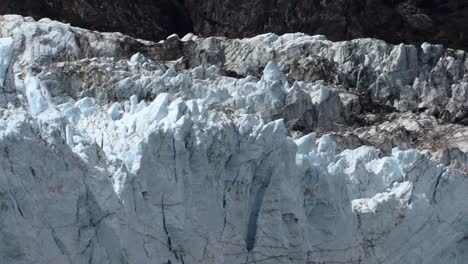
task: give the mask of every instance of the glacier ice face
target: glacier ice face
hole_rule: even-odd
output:
[[[12,70],[13,62],[13,39],[6,37],[8,38],[0,38],[0,87],[1,91],[0,98],[0,107],[5,107],[9,102],[13,104],[12,100],[15,96],[11,94],[16,90],[13,75],[13,68]]]
[[[25,91],[28,102],[30,109],[31,115],[37,115],[45,111],[49,106],[49,97],[47,89],[43,86],[38,78],[34,76],[28,76],[25,80],[26,91]]]
[[[9,38],[1,38],[0,41],[0,83],[3,87],[5,84],[6,80],[9,76],[6,75],[10,73],[10,72],[12,64],[13,46],[13,39]]]
[[[379,79],[398,83],[368,91],[390,94],[413,79],[415,49],[403,45],[393,46],[373,39],[338,43],[301,34],[267,35],[241,40],[184,38],[188,45],[203,45],[206,52],[203,63],[214,62],[217,66],[181,67],[182,61],[151,60],[142,53],[117,60],[114,52],[107,53],[124,36],[96,38],[87,47],[50,45],[55,42],[61,43],[74,33],[75,41],[87,41],[98,34],[47,20],[36,22],[26,18],[3,16],[1,35],[13,35],[13,50],[2,53],[2,58],[17,58],[14,67],[9,66],[16,77],[13,102],[9,107],[1,105],[0,134],[0,263],[7,263],[302,263],[463,263],[468,257],[467,177],[462,167],[446,166],[434,158],[431,152],[392,147],[408,141],[394,137],[393,143],[363,144],[365,140],[372,142],[400,130],[417,135],[435,127],[439,134],[454,128],[462,137],[466,131],[461,125],[441,124],[428,114],[388,113],[389,119],[379,123],[375,113],[366,114],[362,127],[355,128],[350,116],[364,114],[368,98],[327,82],[313,82],[311,73],[297,73],[300,68],[314,70],[311,57],[301,62],[300,46],[314,47],[316,54],[332,57],[340,66],[351,71],[349,57],[359,56],[371,71],[389,74]],[[243,61],[230,52],[238,49],[238,42],[248,49],[251,43],[260,43],[256,61],[249,56]],[[443,154],[442,163],[463,162],[464,152],[452,150]],[[442,51],[425,44],[423,52],[437,58]],[[280,47],[281,64],[271,56],[276,44]],[[254,74],[262,67],[261,76],[243,75],[244,70]],[[224,61],[216,55],[221,51],[227,52]],[[95,48],[106,51],[97,55],[89,50]],[[23,39],[26,45],[19,45],[18,39]],[[350,44],[357,53],[349,53]],[[288,72],[285,67],[297,67]],[[341,77],[356,78],[351,74]],[[464,143],[454,142],[460,148]]]
[[[462,98],[455,95],[461,93],[466,81],[467,59],[464,51],[447,49],[439,45],[424,44],[419,47],[411,45],[391,45],[382,41],[370,39],[358,39],[350,41],[336,42],[299,33],[278,36],[272,41],[262,36],[248,39],[199,38],[190,45],[188,60],[191,66],[212,63],[212,58],[216,58],[214,63],[219,67],[241,76],[258,74],[269,61],[276,61],[289,78],[312,82],[321,82],[342,86],[352,93],[368,93],[374,103],[391,106],[401,111],[415,110],[443,114],[444,119],[458,122],[466,117]]]

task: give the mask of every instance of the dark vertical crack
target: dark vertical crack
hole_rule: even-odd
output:
[[[165,209],[164,196],[163,194],[162,198],[161,207],[162,205],[162,210],[163,224],[163,228],[167,237],[167,242],[169,249],[170,252],[172,252],[172,246],[171,237],[170,237],[166,223]]]
[[[36,178],[36,173],[34,169],[35,168],[30,167],[30,170],[33,177]]]
[[[177,171],[176,153],[175,139],[175,135],[173,135],[172,143],[173,147],[173,151],[174,155],[173,153],[174,165],[174,174],[176,183],[178,182]]]
[[[257,231],[258,219],[263,202],[265,193],[271,181],[272,174],[271,167],[270,170],[266,173],[266,177],[261,181],[260,186],[256,193],[250,212],[247,228],[247,232],[245,240],[246,244],[246,249],[250,252],[254,248],[255,244]],[[268,155],[265,157],[268,157],[269,153]]]
[[[10,170],[12,173],[12,174],[16,175],[13,165],[10,158],[10,152],[8,147],[5,147],[4,150],[4,155],[6,158],[6,159],[8,162]]]
[[[442,176],[446,171],[446,168],[444,168],[438,176],[436,182],[433,192],[431,202],[432,204],[436,204],[437,203],[436,198],[437,188],[438,188],[440,184],[440,180]]]
[[[90,252],[88,264],[92,264],[93,260],[94,246],[94,244],[90,244],[91,246],[91,252]]]
[[[134,182],[134,178],[130,181],[132,181],[132,188],[133,204],[133,209],[135,213],[135,215],[138,215],[137,208],[136,194],[136,190],[135,186],[133,182]],[[145,198],[143,194],[142,192],[143,199],[144,198]]]
[[[24,218],[24,215],[20,207],[19,206],[18,202],[16,198],[13,194],[10,193],[12,192],[8,192],[9,195],[15,207],[21,216]]]
[[[61,253],[61,254],[66,256],[69,257],[69,255],[66,250],[65,246],[62,241],[58,238],[54,228],[50,226],[52,236],[55,243],[57,247]]]
[[[236,176],[235,176],[230,185],[227,189],[226,191],[225,189],[225,193],[228,192],[230,192],[232,188],[235,184],[237,181],[239,177],[239,168],[237,168]]]
[[[172,242],[171,238],[167,225],[166,218],[165,205],[164,198],[164,194],[163,194],[161,203],[162,211],[163,228],[167,238],[167,245],[170,253],[171,252],[172,252],[176,260],[184,264],[184,261],[181,255],[180,257],[179,255],[176,249],[175,251],[172,246]],[[167,263],[171,263],[170,259]]]
[[[84,254],[88,249],[91,249],[90,258],[91,260],[88,262],[91,263],[92,257],[92,253],[94,249],[94,247],[93,243],[96,236],[96,234],[95,232],[88,242],[85,247],[80,253],[80,254]]]
[[[149,259],[150,257],[149,253],[146,247],[146,243],[144,243],[143,246],[143,248],[145,252],[146,257]]]
[[[24,218],[24,215],[20,207],[17,206],[17,209],[21,216]]]

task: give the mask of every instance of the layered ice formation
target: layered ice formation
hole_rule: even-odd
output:
[[[463,137],[468,134],[462,122],[468,65],[465,53],[427,44],[420,48],[402,45],[395,46],[376,40],[366,39],[334,43],[321,36],[267,34],[250,39],[232,40],[221,38],[198,39],[191,34],[180,40],[175,36],[162,43],[151,43],[116,34],[91,32],[48,20],[35,21],[17,16],[2,16],[0,21],[0,154],[0,263],[22,264],[35,263],[143,264],[148,263],[380,263],[465,263],[468,258],[468,183],[465,169],[466,159]],[[449,145],[439,157],[427,144],[436,149],[443,142]],[[429,141],[421,135],[432,130]]]

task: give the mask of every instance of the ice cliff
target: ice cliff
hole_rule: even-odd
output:
[[[190,34],[181,39],[174,35],[160,44],[130,38],[120,34],[91,32],[49,20],[36,21],[18,16],[1,16],[0,26],[0,263],[18,264],[41,263],[53,264],[238,263],[410,263],[414,264],[465,263],[468,258],[468,177],[466,171],[465,121],[468,63],[465,52],[427,44],[418,47],[402,45],[394,46],[374,39],[361,39],[345,42],[332,42],[321,36],[265,34],[251,39],[199,38]]]

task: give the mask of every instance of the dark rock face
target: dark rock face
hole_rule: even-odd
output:
[[[82,0],[3,0],[0,4],[0,13],[14,13],[32,16],[36,18],[47,17],[72,23],[74,25],[104,31],[119,31],[136,37],[154,40],[162,39],[173,33],[181,35],[193,31],[201,36],[221,35],[231,37],[245,37],[267,32],[281,33],[292,32],[303,32],[309,34],[323,34],[333,41],[363,37],[375,37],[394,43],[418,43],[425,41],[444,44],[456,48],[468,49],[468,30],[465,26],[468,14],[468,0],[447,1],[441,0],[369,0],[362,1],[342,0],[329,1],[325,0],[223,0],[219,1],[207,0],[138,0],[134,1],[114,0],[110,1]]]
[[[136,0],[132,1],[120,0],[21,0],[2,0],[0,3],[0,14],[17,14],[31,16],[37,19],[45,17],[69,23],[73,25],[100,31],[121,32],[136,37],[153,40],[158,40],[174,33],[180,34],[184,34],[192,31],[192,25],[188,14],[182,2],[177,0]]]
[[[309,34],[323,34],[333,41],[363,37],[374,37],[395,43],[404,42],[417,42],[424,41],[439,42],[456,47],[467,47],[467,29],[464,27],[468,13],[468,0],[452,1],[431,0],[427,1],[415,0],[408,1],[396,0],[369,0],[363,1],[341,0],[330,1],[322,0],[302,0],[252,1],[234,0],[214,1],[186,0],[186,4],[191,13],[195,31],[207,35],[225,35],[232,37],[252,36],[261,32],[273,32],[277,33],[296,32],[303,32]]]

